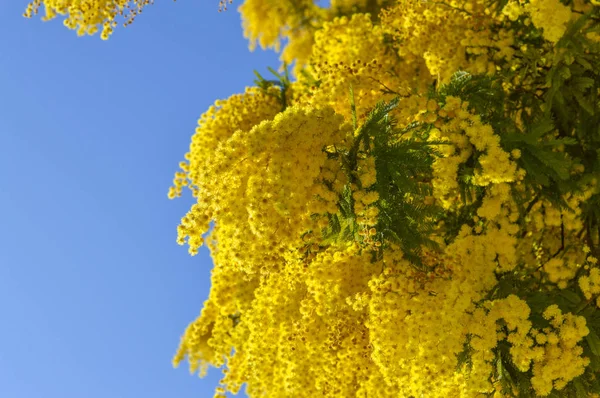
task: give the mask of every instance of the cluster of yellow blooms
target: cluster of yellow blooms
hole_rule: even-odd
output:
[[[545,328],[541,331],[533,331],[532,335],[538,345],[542,346],[543,350],[538,358],[534,359],[532,385],[539,395],[548,395],[553,389],[562,390],[570,380],[582,374],[589,363],[589,358],[582,357],[583,349],[578,344],[589,332],[585,318],[581,316],[576,316],[570,313],[564,315],[557,305],[552,305],[545,310],[543,314],[544,318],[550,321],[550,327]]]
[[[567,24],[572,16],[571,9],[563,4],[558,0],[532,0],[524,7],[526,11],[531,17],[532,23],[543,30],[544,37],[551,42],[557,42],[563,35],[566,29]]]
[[[38,12],[39,9],[43,4],[45,8],[45,15],[42,20],[50,20],[55,18],[59,15],[66,15],[64,25],[70,29],[76,30],[78,35],[92,35],[101,30],[101,37],[106,40],[110,36],[117,24],[116,20],[118,16],[124,16],[126,25],[130,24],[138,14],[142,13],[143,7],[152,4],[154,0],[33,0],[27,7],[24,16],[31,17]]]
[[[491,126],[482,123],[480,116],[468,111],[468,102],[463,102],[458,98],[450,96],[446,98],[446,104],[435,113],[435,109],[425,116],[425,121],[433,121],[436,127],[431,133],[431,139],[445,141],[453,145],[442,145],[440,149],[444,155],[436,160],[433,166],[434,176],[433,186],[436,197],[442,199],[442,204],[448,208],[459,199],[457,177],[459,166],[471,158],[474,152],[480,153],[477,160],[481,168],[474,173],[473,180],[474,185],[485,186],[511,182],[524,175],[522,169],[518,174],[516,164],[510,159],[510,155],[500,147],[500,138],[493,130]]]
[[[503,142],[506,125],[495,124],[475,106],[479,97],[442,93],[457,70],[490,76],[509,74],[512,80],[503,82],[503,92],[544,97],[537,76],[561,61],[564,51],[557,47],[571,22],[600,5],[597,0],[510,0],[506,3],[481,0],[333,0],[328,9],[311,0],[245,0],[240,7],[244,31],[252,46],[282,50],[282,61],[294,64],[295,81],[286,86],[253,87],[214,104],[202,115],[168,195],[173,199],[189,188],[196,201],[179,225],[177,243],[187,245],[192,256],[206,243],[214,261],[211,291],[199,317],[184,332],[174,365],[187,358],[191,371],[204,375],[208,366],[223,367],[224,376],[214,397],[237,392],[245,385],[249,397],[509,397],[517,394],[505,385],[509,373],[519,372],[537,396],[546,396],[582,380],[591,365],[588,337],[595,336],[588,312],[600,306],[600,275],[589,225],[583,216],[586,204],[599,191],[596,178],[587,179],[583,188],[550,200],[528,185],[530,150]],[[418,268],[407,254],[380,221],[400,205],[383,196],[379,171],[390,173],[361,134],[376,104],[397,98],[397,106],[385,117],[394,118],[394,145],[408,142],[429,143],[435,151],[428,176],[412,176],[429,188],[422,205],[436,205],[446,216],[436,220],[430,239],[439,247],[422,246]],[[26,10],[29,17],[44,5],[47,19],[66,14],[65,25],[83,35],[101,31],[107,39],[120,15],[136,16],[150,0],[34,0]],[[513,120],[519,137],[525,136],[533,108],[523,103],[516,113],[503,115]],[[570,308],[553,299],[562,294],[578,304]],[[550,163],[565,150],[558,148],[540,162]],[[415,198],[408,194],[394,199],[415,205]],[[579,176],[585,169],[579,165],[566,173]],[[539,43],[534,55],[524,40]],[[517,288],[526,280],[533,291]],[[546,299],[536,307],[536,293]],[[417,125],[421,134],[410,136]]]
[[[341,171],[327,157],[322,148],[336,143],[340,145],[351,133],[341,115],[335,114],[331,108],[305,108],[294,106],[276,115],[273,120],[265,120],[248,131],[239,129],[226,139],[222,139],[213,151],[210,164],[203,163],[205,169],[192,180],[198,200],[179,227],[179,241],[182,245],[187,237],[191,253],[195,254],[203,241],[202,235],[208,231],[210,220],[217,220],[212,237],[227,236],[226,242],[219,241],[219,258],[250,273],[281,266],[282,256],[291,248],[296,248],[302,232],[319,228],[327,225],[327,219],[316,215],[336,212],[337,194],[335,188],[329,189],[325,182],[340,188]],[[254,237],[249,243],[248,236]]]
[[[356,113],[364,117],[380,99],[391,99],[394,93],[382,94],[386,87],[399,87],[402,82],[391,74],[381,73],[385,70],[396,70],[396,75],[413,78],[412,73],[407,73],[405,66],[399,65],[393,54],[386,54],[386,48],[383,42],[383,32],[380,26],[374,25],[368,14],[355,14],[350,17],[341,17],[325,23],[322,28],[315,33],[310,65],[304,70],[310,73],[311,77],[319,80],[319,88],[315,87],[308,93],[297,99],[301,104],[329,104],[338,113],[350,118],[350,109],[348,105],[348,87],[352,85],[357,106]],[[299,85],[308,78],[304,75],[299,77]]]
[[[291,33],[289,31],[299,27],[307,20],[311,20],[311,14],[315,12],[315,6],[311,0],[301,0],[297,1],[287,0],[250,0],[244,2],[240,7],[240,12],[243,17],[243,22],[244,34],[250,41],[251,48],[254,48],[257,42],[263,48],[273,47],[279,51],[281,37],[288,37]],[[256,23],[258,20],[262,21],[260,25]]]
[[[277,89],[273,88],[268,92],[264,92],[255,87],[247,88],[245,94],[236,94],[225,100],[219,100],[204,113],[198,121],[198,126],[190,144],[190,150],[185,156],[186,161],[179,164],[182,171],[176,174],[173,187],[169,191],[169,198],[180,197],[184,186],[189,184],[193,194],[196,198],[200,191],[199,181],[211,177],[208,173],[209,165],[213,164],[214,153],[220,143],[228,139],[238,130],[249,130],[262,121],[272,119],[280,110],[278,100],[269,94],[277,94]]]
[[[579,278],[578,282],[581,289],[587,300],[591,300],[593,296],[600,294],[600,268],[592,268],[587,276],[583,276]]]

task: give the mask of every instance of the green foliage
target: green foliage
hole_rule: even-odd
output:
[[[447,96],[453,96],[461,98],[464,101],[468,101],[470,109],[480,116],[483,122],[492,124],[492,126],[504,120],[505,116],[504,112],[506,96],[502,88],[501,81],[494,77],[487,75],[473,75],[464,71],[459,71],[454,73],[449,83],[441,86],[437,93],[438,100],[444,103]]]
[[[385,239],[399,244],[408,259],[418,265],[422,264],[419,257],[422,245],[432,249],[438,249],[438,245],[428,237],[433,232],[442,213],[441,209],[432,204],[427,204],[426,197],[431,194],[431,187],[423,177],[430,173],[433,158],[431,144],[409,140],[390,145],[389,142],[375,140],[374,150],[376,157],[377,180],[376,189],[380,196],[379,205],[380,213],[377,228]]]
[[[438,244],[429,238],[443,212],[437,206],[427,203],[426,199],[431,193],[432,164],[436,153],[434,146],[443,143],[435,142],[426,142],[412,136],[406,137],[406,133],[398,129],[390,112],[398,106],[398,98],[386,102],[379,102],[370,113],[362,125],[357,128],[354,141],[348,150],[337,154],[350,181],[340,196],[338,204],[339,215],[329,215],[329,224],[324,233],[327,240],[361,240],[354,210],[353,185],[362,190],[361,181],[356,174],[360,157],[374,156],[377,176],[377,182],[369,190],[379,193],[379,200],[375,203],[379,210],[378,222],[375,227],[378,233],[376,239],[382,243],[382,250],[388,243],[394,243],[400,246],[408,259],[419,268],[422,264],[420,254],[423,246],[438,250]],[[350,95],[351,108],[354,114],[352,89]]]
[[[284,70],[283,75],[270,67],[268,69],[270,73],[276,77],[276,79],[266,79],[255,70],[254,73],[257,78],[254,81],[257,87],[261,88],[263,92],[270,96],[273,96],[278,99],[282,107],[281,111],[284,111],[288,105],[288,95],[291,83],[289,75],[289,71],[287,65],[283,65]],[[268,89],[272,87],[279,87],[279,93],[275,94]]]
[[[432,194],[431,181],[433,160],[436,154],[433,145],[440,143],[425,142],[413,136],[405,137],[405,134],[397,129],[395,120],[390,116],[390,111],[397,106],[399,100],[395,99],[387,103],[379,103],[365,122],[358,137],[364,144],[365,150],[370,152],[375,158],[377,181],[374,188],[379,195],[378,207],[380,212],[376,228],[384,242],[393,242],[399,245],[409,260],[417,266],[421,265],[420,253],[423,245],[435,250],[439,247],[429,237],[442,213],[441,209],[432,204],[427,204],[426,197]]]
[[[458,353],[457,358],[457,362],[456,371],[460,372],[462,371],[468,373],[472,370],[472,356],[473,350],[470,344],[471,337],[472,336],[468,335],[464,343],[462,351]]]
[[[566,193],[576,191],[577,183],[571,179],[571,171],[576,163],[564,152],[558,150],[562,147],[576,144],[576,140],[570,137],[560,137],[556,138],[551,134],[555,129],[553,121],[545,116],[525,126],[524,132],[503,134],[502,143],[506,150],[520,149],[522,155],[518,160],[518,165],[527,171],[525,182],[533,187],[537,187],[537,191],[544,198],[561,208],[566,208],[567,205],[562,196]]]

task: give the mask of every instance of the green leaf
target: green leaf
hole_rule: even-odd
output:
[[[570,69],[566,66],[562,66],[559,71],[560,75],[566,80],[570,79],[571,77],[571,73]]]
[[[579,64],[584,68],[587,70],[592,70],[593,68],[592,64],[589,62],[587,60],[584,56],[579,56],[575,58],[575,62]]]
[[[534,125],[529,129],[528,134],[538,139],[550,132],[554,130],[555,128],[554,122],[549,118],[543,118]],[[538,143],[534,142],[533,144]]]
[[[580,376],[572,381],[574,387],[576,392],[576,397],[579,398],[587,398],[590,396],[588,395],[586,390],[581,381],[581,380]]]
[[[504,369],[501,352],[498,352],[496,363],[496,370],[498,379],[502,386],[504,392],[508,392],[512,390],[512,386],[514,383],[508,371]]]
[[[594,107],[590,102],[586,100],[580,92],[576,92],[575,91],[574,96],[577,101],[577,103],[589,114],[593,116],[595,112]]]
[[[581,310],[580,315],[585,317],[588,318],[592,316],[596,310],[596,307],[592,305],[591,305],[587,307],[582,311]]]
[[[276,71],[271,67],[266,68],[275,76],[281,80],[284,80],[285,78],[285,77]]]
[[[502,142],[510,144],[523,143],[535,146],[539,145],[541,138],[555,129],[555,124],[551,118],[541,118],[527,128],[525,133],[516,133],[506,134],[502,136]],[[513,145],[512,147],[517,147]]]
[[[586,341],[588,344],[591,350],[596,356],[600,356],[600,339],[594,330],[590,330],[589,334],[585,337]]]
[[[590,359],[590,362],[589,367],[592,371],[596,372],[600,370],[600,357],[596,355],[588,353],[586,356]]]
[[[570,87],[575,91],[583,92],[584,91],[588,88],[589,88],[593,87],[595,83],[594,79],[587,77],[581,76],[577,76],[572,79],[570,83]]]
[[[576,293],[570,290],[561,290],[559,294],[571,302],[576,305],[580,303],[581,301],[581,297]]]
[[[544,142],[548,145],[554,146],[565,145],[574,145],[578,144],[578,142],[575,138],[571,137],[559,137],[561,138],[551,139]]]
[[[566,158],[564,153],[560,152],[554,152],[550,150],[545,150],[538,147],[528,146],[529,152],[541,162],[545,166],[555,172],[557,177],[562,180],[566,180],[570,178],[570,161]]]
[[[520,159],[519,160],[525,170],[526,170],[528,179],[532,179],[540,185],[545,186],[550,186],[550,180],[548,176],[543,172],[544,167],[538,160],[527,151],[523,151]]]

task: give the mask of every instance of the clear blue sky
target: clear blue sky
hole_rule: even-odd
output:
[[[0,398],[147,398],[210,397],[221,372],[213,370],[205,380],[189,375],[187,366],[174,370],[170,362],[185,326],[197,316],[208,293],[211,262],[206,250],[193,259],[175,241],[177,224],[192,202],[190,197],[169,202],[166,193],[178,164],[187,149],[199,116],[216,99],[241,91],[254,80],[253,69],[265,72],[267,66],[278,66],[277,55],[270,52],[249,53],[235,5],[226,13],[218,13],[218,0],[159,0],[127,28],[119,28],[107,43],[96,37],[79,38],[58,20],[47,22],[21,18],[27,0],[0,0],[0,349]]]

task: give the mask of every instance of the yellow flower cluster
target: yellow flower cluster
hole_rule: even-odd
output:
[[[578,281],[580,288],[587,300],[591,300],[596,295],[600,294],[600,268],[594,267],[590,270],[588,275],[581,276]]]
[[[375,11],[390,1],[388,0],[331,0],[330,5],[331,10],[341,14],[367,12],[371,12]]]
[[[454,373],[458,353],[462,350],[471,320],[468,309],[496,284],[495,270],[512,270],[516,264],[514,225],[501,219],[476,235],[466,225],[442,257],[432,252],[428,261],[436,270],[431,272],[416,271],[397,248],[386,248],[383,260],[372,263],[369,252],[357,245],[322,248],[315,232],[302,234],[303,229],[317,231],[320,225],[302,224],[308,214],[301,209],[336,213],[336,208],[311,207],[310,188],[301,186],[319,176],[337,193],[348,181],[338,164],[322,157],[322,166],[315,176],[308,171],[311,165],[300,166],[307,159],[317,162],[317,145],[310,156],[305,154],[303,139],[313,130],[322,138],[313,137],[308,140],[347,148],[350,131],[343,128],[332,136],[321,130],[333,113],[315,114],[302,108],[293,108],[247,132],[239,130],[217,148],[212,165],[221,177],[221,184],[211,189],[210,202],[227,208],[227,213],[216,214],[212,248],[215,262],[211,295],[199,319],[192,323],[182,340],[176,363],[187,356],[193,370],[205,368],[208,363],[218,366],[226,360],[228,370],[222,384],[230,391],[237,391],[243,383],[248,383],[249,395],[290,396],[358,396],[366,394],[385,397],[430,394],[437,397],[470,397],[493,388],[484,378]],[[370,188],[377,178],[373,157],[359,158],[356,175],[363,188],[354,187],[355,210],[367,237],[371,236],[379,210],[373,204],[380,198]],[[412,96],[403,109],[426,109],[418,118],[427,118],[425,112],[438,110],[437,103]],[[507,205],[505,185],[492,182],[493,194],[501,198],[500,206]],[[222,158],[244,161],[237,165],[220,166]],[[275,161],[271,176],[263,161]],[[480,365],[481,376],[490,371],[486,361]],[[316,116],[321,118],[318,126],[305,126]],[[310,252],[307,257],[297,257],[299,247]],[[256,190],[269,195],[267,203],[256,195]],[[229,314],[240,314],[235,328]],[[224,181],[239,172],[239,182]],[[245,195],[233,193],[245,183]],[[290,204],[291,198],[299,198],[300,207]],[[494,216],[484,213],[491,219],[498,219],[501,207]],[[295,168],[286,169],[296,155]],[[232,357],[227,344],[237,348]],[[337,119],[331,126],[340,126],[343,119]],[[249,217],[263,216],[258,223]],[[429,308],[438,308],[439,312],[432,313]],[[283,164],[276,157],[284,155]],[[293,171],[303,172],[295,178]],[[281,215],[295,221],[286,222]],[[288,250],[281,251],[282,242]],[[463,131],[467,144],[472,145]]]
[[[193,255],[206,244],[214,261],[210,294],[200,314],[184,332],[173,364],[188,360],[191,371],[205,375],[208,365],[225,368],[215,398],[238,392],[246,384],[248,396],[289,397],[475,398],[506,395],[506,365],[530,382],[537,397],[571,389],[574,378],[592,375],[588,340],[595,325],[588,314],[600,307],[600,270],[596,263],[596,232],[586,231],[588,203],[599,188],[592,176],[571,193],[554,196],[532,184],[534,171],[528,161],[550,167],[557,163],[565,146],[539,154],[526,133],[537,111],[528,102],[546,97],[546,71],[567,56],[555,47],[572,19],[593,8],[586,0],[510,0],[497,7],[486,0],[419,1],[415,0],[333,0],[328,9],[311,0],[245,0],[240,6],[243,28],[251,47],[282,49],[282,61],[294,65],[295,81],[283,86],[254,87],[215,103],[202,115],[167,196],[177,198],[188,188],[196,201],[178,226],[177,239]],[[65,14],[65,24],[83,35],[101,30],[106,39],[122,15],[131,20],[150,0],[33,0],[26,13],[30,17],[43,5],[48,19]],[[496,100],[496,86],[466,93],[472,86],[446,85],[457,70],[503,79],[497,93],[519,100],[493,110],[480,111]],[[415,237],[395,233],[418,222],[422,211],[430,241],[415,244],[419,265],[403,244]],[[400,152],[421,162],[414,176],[394,168]],[[379,102],[397,100],[395,108],[375,123],[371,112]],[[541,137],[544,145],[577,135],[558,137],[558,129]],[[579,178],[588,166],[560,170]],[[405,222],[388,222],[405,210]],[[378,153],[383,141],[392,155]],[[536,50],[524,42],[544,43]],[[575,63],[585,69],[586,56]]]
[[[532,358],[540,356],[540,350],[532,349],[533,341],[528,335],[532,326],[531,321],[529,321],[530,309],[526,302],[511,294],[508,298],[484,303],[484,307],[475,309],[472,315],[472,322],[469,326],[469,332],[471,336],[470,345],[476,352],[474,359],[474,365],[478,373],[470,375],[482,381],[492,372],[494,355],[491,350],[495,348],[499,341],[506,339],[511,345],[510,352],[513,361],[519,370],[525,371],[529,369]]]
[[[538,327],[525,298],[513,293],[498,300],[489,298],[503,276],[533,275],[548,289],[566,289],[576,280],[588,301],[600,294],[600,273],[578,274],[585,257],[575,232],[582,231],[582,206],[596,190],[595,186],[564,198],[569,210],[540,199],[518,204],[513,192],[527,196],[526,173],[516,165],[524,154],[519,149],[505,150],[495,129],[465,99],[424,93],[427,88],[448,80],[455,69],[492,74],[518,64],[514,25],[523,13],[543,13],[527,5],[513,2],[494,13],[481,1],[376,3],[384,9],[377,15],[342,10],[368,10],[371,3],[356,1],[336,2],[338,17],[308,3],[247,0],[241,8],[247,36],[264,47],[278,46],[281,38],[289,39],[282,58],[298,62],[284,112],[273,87],[266,92],[252,89],[217,104],[203,116],[169,196],[179,196],[187,185],[198,200],[179,228],[179,243],[187,241],[193,254],[206,239],[214,261],[211,293],[200,316],[186,330],[174,362],[188,358],[191,370],[203,372],[208,365],[225,366],[225,374],[216,396],[238,391],[246,383],[249,396],[477,397],[500,391],[499,354],[521,372],[530,372],[533,389],[539,397],[562,389],[589,366],[580,341],[588,334],[585,318],[550,306],[543,314],[550,326]],[[458,231],[448,239],[447,222],[440,222],[433,237],[442,250],[422,249],[423,268],[414,268],[397,244],[382,241],[378,223],[383,215],[377,185],[377,159],[361,143],[353,171],[340,157],[349,152],[361,129],[351,130],[353,120],[360,125],[377,102],[401,96],[393,115],[399,129],[423,128],[440,155],[433,159],[430,202],[440,205],[449,213],[464,211],[459,179],[467,174],[469,186],[478,188],[466,202],[476,205],[471,219],[463,219]],[[346,230],[356,226],[354,241],[329,240],[323,235],[334,215]],[[342,218],[340,199],[349,190],[355,218]],[[541,26],[547,39],[562,23]],[[466,346],[469,351],[469,363],[459,362]],[[528,214],[522,217],[522,206],[529,206]],[[561,366],[563,358],[574,366]]]
[[[553,227],[559,227],[562,223],[567,231],[579,231],[583,226],[581,216],[582,212],[581,208],[581,204],[591,197],[593,191],[589,189],[581,193],[565,195],[564,200],[568,204],[568,208],[564,209],[559,209],[547,201],[540,201],[533,205],[531,215],[531,220],[535,225],[536,229],[541,230]]]
[[[388,386],[399,392],[399,396],[420,396],[424,394],[434,397],[473,397],[480,393],[493,391],[493,387],[488,380],[491,372],[492,349],[497,345],[495,321],[504,317],[514,335],[508,339],[513,344],[515,357],[519,355],[524,356],[526,344],[521,341],[530,329],[529,307],[515,296],[496,302],[494,310],[487,314],[481,309],[474,309],[474,303],[482,299],[482,294],[497,283],[494,271],[498,268],[497,257],[509,258],[514,256],[512,249],[516,243],[515,238],[498,244],[506,232],[492,227],[486,233],[476,236],[465,225],[455,241],[445,249],[445,256],[431,259],[442,266],[437,272],[423,275],[413,270],[396,253],[394,262],[384,259],[384,272],[369,283],[372,293],[369,303],[370,315],[369,327],[374,347],[373,359],[378,365]],[[467,335],[471,336],[471,347],[478,352],[470,358],[473,365],[468,377],[461,373],[454,373],[457,354],[461,352]],[[364,295],[357,295],[355,306],[365,301]]]
[[[547,396],[553,389],[562,390],[568,382],[582,374],[589,363],[589,358],[582,356],[583,348],[578,344],[589,332],[585,317],[577,316],[570,313],[563,314],[557,305],[553,305],[544,310],[543,317],[549,321],[551,326],[533,334],[537,343],[545,349],[540,359],[535,359],[532,367],[533,375],[531,382],[538,395]]]
[[[502,14],[507,16],[511,21],[515,21],[523,14],[524,10],[523,8],[518,1],[514,0],[510,0],[504,7],[502,11]]]
[[[482,391],[490,391],[494,388],[486,379],[490,371],[488,358],[490,353],[474,338],[474,346],[481,348],[481,362],[469,377],[453,373],[467,333],[475,334],[478,329],[482,337],[490,336],[489,330],[478,328],[480,315],[468,315],[475,301],[495,284],[495,257],[507,248],[496,246],[497,232],[474,237],[465,229],[460,237],[448,248],[446,257],[431,259],[446,265],[428,273],[416,271],[397,248],[386,250],[382,261],[371,262],[370,253],[355,245],[331,246],[310,259],[285,259],[285,266],[257,277],[242,277],[239,271],[225,271],[225,266],[217,265],[213,271],[211,295],[200,317],[187,330],[175,362],[187,355],[192,371],[204,369],[208,363],[218,365],[227,359],[228,369],[222,383],[230,391],[236,392],[243,382],[248,383],[248,395],[313,397],[317,394],[328,396],[361,396],[365,394],[386,397],[427,395],[433,397],[471,397]],[[518,337],[528,332],[528,307],[512,296],[503,307],[497,303],[493,314],[506,318],[510,329],[515,323]],[[236,325],[227,314],[241,314]],[[226,344],[233,344],[237,352],[232,355]],[[496,336],[494,324],[491,335]],[[519,345],[515,337],[513,346]]]
[[[565,195],[564,199],[568,206],[562,210],[547,201],[542,200],[532,203],[530,212],[525,220],[528,225],[523,232],[524,237],[520,242],[518,251],[526,267],[535,272],[542,269],[549,281],[556,284],[558,288],[563,289],[567,288],[569,282],[574,279],[586,260],[586,255],[582,249],[582,244],[577,235],[584,227],[582,223],[582,206],[590,196],[592,189],[585,189],[582,193]]]
[[[548,274],[548,278],[551,282],[556,283],[562,288],[566,288],[566,283],[574,278],[576,274],[577,270],[577,265],[572,263],[566,262],[561,258],[553,258],[547,262],[543,265],[544,271]]]
[[[589,362],[588,358],[582,356],[583,348],[577,344],[589,333],[585,318],[569,313],[565,314],[555,305],[548,307],[542,316],[550,322],[550,326],[540,330],[533,328],[530,319],[530,309],[526,302],[511,294],[506,299],[484,302],[484,308],[478,308],[473,312],[469,332],[471,336],[470,345],[477,352],[473,357],[473,366],[481,372],[475,375],[471,372],[471,377],[476,377],[483,381],[492,371],[494,356],[491,352],[501,340],[506,340],[510,345],[511,360],[520,371],[526,372],[532,369],[533,376],[531,380],[534,389],[538,396],[547,396],[553,389],[562,390],[569,381],[582,374]]]
[[[389,2],[389,0],[336,0],[332,1],[329,8],[321,8],[318,1],[310,0],[247,0],[239,8],[243,22],[244,34],[250,41],[250,48],[254,49],[257,43],[263,48],[272,48],[279,50],[281,46],[281,42],[285,40],[285,46],[281,54],[281,60],[288,64],[296,63],[294,70],[297,74],[307,64],[312,53],[312,47],[316,39],[315,35],[320,33],[327,22],[342,15],[347,15],[367,13],[377,13],[383,5]],[[362,36],[363,40],[369,36]],[[352,50],[351,46],[346,48]]]
[[[484,1],[459,0],[450,2],[424,1],[399,1],[395,6],[384,9],[381,14],[381,23],[387,33],[402,43],[398,50],[398,56],[409,59],[416,57],[424,60],[429,72],[441,82],[447,82],[455,71],[461,69],[474,73],[493,73],[497,70],[494,62],[504,59],[510,60],[514,51],[511,47],[513,43],[513,33],[501,26],[495,29],[495,18]]]
[[[537,327],[526,299],[514,293],[497,300],[489,298],[503,276],[534,275],[548,289],[566,289],[576,279],[588,300],[600,294],[600,274],[578,275],[586,256],[575,233],[582,229],[582,206],[596,190],[595,186],[564,198],[569,210],[540,199],[518,204],[513,192],[529,195],[525,171],[516,166],[523,154],[520,149],[504,150],[498,133],[465,99],[424,93],[433,84],[448,81],[454,69],[491,74],[518,64],[514,25],[522,14],[539,12],[515,2],[494,13],[482,1],[426,2],[336,2],[338,16],[305,2],[299,3],[249,0],[241,7],[247,36],[264,47],[277,47],[281,38],[290,39],[283,52],[285,61],[296,61],[296,81],[292,83],[283,113],[277,88],[253,89],[215,104],[201,118],[188,153],[169,195],[176,198],[187,185],[198,200],[179,227],[179,243],[187,242],[193,254],[206,239],[214,261],[211,292],[200,315],[186,330],[174,363],[187,359],[191,370],[203,373],[209,364],[226,369],[216,396],[238,392],[245,383],[249,396],[340,397],[478,397],[500,391],[498,354],[521,372],[529,372],[535,393],[541,397],[562,389],[589,366],[580,343],[588,331],[585,318],[550,307],[543,313],[550,326]],[[420,126],[440,155],[433,159],[428,201],[442,206],[448,214],[464,211],[459,180],[467,174],[469,185],[478,189],[466,202],[477,205],[469,219],[463,219],[453,236],[446,221],[441,221],[432,237],[441,250],[422,249],[423,268],[414,268],[397,244],[382,241],[378,223],[383,216],[377,185],[377,159],[361,143],[353,171],[341,158],[351,149],[361,129],[351,129],[354,118],[360,127],[377,102],[400,96],[393,114],[399,130]],[[353,241],[329,240],[324,234],[334,217],[356,236]],[[354,217],[342,217],[340,200],[350,191]],[[355,11],[383,7],[378,15]],[[469,363],[459,362],[466,346],[469,351]],[[560,366],[564,358],[573,363],[572,367]],[[529,205],[529,214],[522,216],[522,207]]]
[[[179,228],[179,242],[183,244],[187,237],[191,252],[195,253],[203,241],[201,235],[209,230],[209,220],[217,221],[212,237],[227,235],[227,251],[219,250],[219,256],[232,266],[242,268],[251,273],[271,265],[276,267],[281,256],[294,246],[304,231],[315,230],[328,224],[326,218],[316,218],[315,214],[336,213],[338,192],[328,189],[325,180],[334,187],[343,174],[328,158],[324,149],[335,143],[341,144],[351,131],[342,125],[343,119],[329,108],[303,108],[294,106],[279,114],[271,121],[265,120],[248,131],[238,130],[217,145],[210,164],[203,163],[205,169],[195,174],[189,173],[193,185],[198,187],[198,202],[183,220]],[[272,254],[265,259],[265,253]]]
[[[217,100],[199,119],[195,134],[192,137],[189,151],[185,156],[186,161],[180,164],[181,171],[176,173],[173,186],[169,189],[169,198],[181,197],[183,187],[189,185],[193,193],[197,197],[201,188],[199,182],[211,177],[209,172],[214,162],[214,154],[219,144],[228,139],[238,130],[247,131],[264,120],[272,119],[280,110],[280,106],[276,98],[279,93],[278,88],[271,87],[267,93],[255,87],[250,87],[242,94],[236,94],[225,100]]]
[[[247,0],[238,8],[242,16],[244,32],[245,37],[249,39],[251,50],[255,47],[257,42],[263,48],[273,47],[278,50],[280,47],[280,37],[289,35],[289,31],[300,26],[303,22],[303,18],[311,18],[311,13],[315,12],[316,8],[311,0],[294,1],[290,0]]]
[[[362,119],[380,100],[389,100],[399,93],[405,94],[412,88],[424,89],[431,79],[424,66],[423,61],[415,57],[405,58],[401,63],[385,42],[384,32],[381,26],[373,24],[371,14],[355,14],[350,17],[339,17],[323,24],[322,28],[315,33],[310,65],[306,69],[313,79],[319,79],[319,87],[314,87],[310,94],[298,99],[300,102],[311,104],[328,104],[341,114],[350,118],[349,98],[349,87],[352,86],[357,115]],[[299,76],[299,84],[306,82],[306,76]],[[424,75],[418,71],[425,71]]]
[[[523,7],[530,16],[532,21],[535,26],[543,30],[544,38],[551,42],[556,43],[563,35],[566,29],[567,24],[571,20],[572,16],[571,8],[565,5],[559,0],[531,0]]]
[[[379,198],[379,194],[375,191],[369,190],[376,181],[375,158],[371,156],[364,159],[359,159],[358,164],[358,177],[361,183],[362,190],[354,186],[353,198],[355,201],[354,210],[357,216],[357,223],[364,229],[358,234],[362,234],[367,237],[375,235],[376,231],[373,227],[377,224],[377,217],[379,213],[379,209],[374,204]]]
[[[476,156],[480,168],[474,172],[472,184],[483,186],[494,184],[508,183],[517,180],[518,176],[522,176],[522,172],[517,173],[516,163],[510,159],[510,155],[500,147],[500,137],[495,134],[491,126],[482,123],[480,116],[472,113],[468,110],[469,102],[462,102],[459,98],[448,96],[445,105],[436,112],[429,112],[434,117],[425,116],[425,120],[434,121],[435,128],[431,133],[430,137],[433,141],[446,140],[450,145],[441,145],[439,149],[445,155],[436,160],[433,166],[435,178],[433,182],[435,196],[445,207],[449,208],[458,201],[458,172],[460,166],[468,161],[472,156]]]
[[[105,40],[110,36],[117,24],[116,20],[118,16],[124,16],[126,25],[130,24],[146,5],[153,4],[153,0],[33,0],[27,7],[24,16],[29,18],[38,13],[39,8],[43,5],[45,8],[45,15],[42,19],[46,21],[56,18],[59,15],[65,15],[64,25],[70,29],[76,30],[79,37],[86,34],[92,35],[101,30],[101,38]]]

